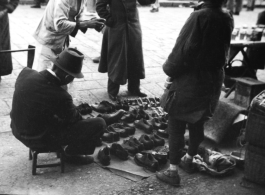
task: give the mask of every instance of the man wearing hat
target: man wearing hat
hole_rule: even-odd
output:
[[[60,86],[70,84],[76,78],[83,78],[81,71],[84,55],[76,49],[68,48],[52,60],[54,64],[52,68],[38,72],[27,67],[22,70],[16,81],[11,114],[11,126],[13,135],[25,145],[30,148],[37,148],[45,146],[51,146],[56,145],[65,146],[65,152],[66,160],[86,164],[93,162],[93,158],[87,155],[94,153],[95,145],[100,139],[106,126],[105,121],[101,118],[95,118],[83,119],[73,102],[71,95]]]

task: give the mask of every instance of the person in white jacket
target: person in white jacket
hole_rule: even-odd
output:
[[[77,33],[79,29],[80,30],[85,33],[87,28],[91,28],[100,29],[104,24],[104,19],[86,19],[85,14],[85,10],[86,0],[53,0],[48,3],[43,16],[34,34],[34,37],[37,41],[36,45],[34,62],[32,69],[39,71],[41,71],[51,67],[52,63],[50,59],[55,57],[62,52],[63,48],[69,44],[69,35],[74,37]]]

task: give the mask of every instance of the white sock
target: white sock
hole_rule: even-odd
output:
[[[187,153],[186,152],[186,157],[187,159],[192,160],[193,158],[193,156],[191,156]]]
[[[169,169],[173,171],[177,171],[177,165],[170,164]]]

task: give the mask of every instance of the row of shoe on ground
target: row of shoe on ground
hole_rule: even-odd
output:
[[[121,144],[115,142],[110,147],[109,145],[104,147],[99,150],[97,157],[100,163],[104,166],[110,165],[111,155],[113,155],[123,161],[128,160],[129,156],[134,156],[134,160],[136,164],[144,168],[153,172],[158,171],[161,165],[166,164],[168,159],[169,154],[168,151],[169,151],[167,146],[164,146],[165,140],[155,134],[149,135],[144,134],[138,139],[133,136],[130,136],[129,139],[123,140],[123,143]]]
[[[111,103],[107,101],[103,101],[99,103],[95,104],[91,106],[89,104],[85,103],[80,104],[78,107],[79,110],[82,115],[90,114],[92,111],[93,110],[94,110],[100,113],[111,113],[116,111],[122,109],[129,112],[130,106],[137,106],[141,108],[141,109],[145,109],[159,107],[160,105],[159,98],[155,97],[149,97],[151,98],[145,97],[147,98],[141,98],[127,99],[119,100],[114,103]],[[157,114],[161,114],[161,110],[159,109]]]

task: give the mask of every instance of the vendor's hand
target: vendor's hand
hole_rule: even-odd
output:
[[[0,11],[0,19],[8,12],[6,8],[5,10]]]
[[[93,29],[99,28],[103,26],[104,26],[105,20],[101,18],[99,19],[94,19],[83,21],[79,23],[79,28],[95,28]]]

